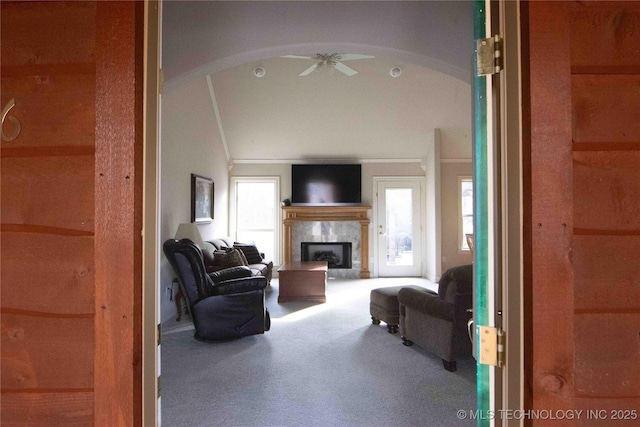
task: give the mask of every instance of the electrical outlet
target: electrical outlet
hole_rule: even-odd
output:
[[[446,264],[447,260],[446,257],[443,256],[441,259],[442,259],[442,263],[445,264]]]

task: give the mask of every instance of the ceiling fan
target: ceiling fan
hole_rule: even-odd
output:
[[[298,75],[300,76],[305,76],[314,71],[321,69],[334,68],[348,76],[353,76],[358,72],[342,63],[344,61],[373,58],[374,56],[358,54],[352,54],[344,53],[346,54],[330,53],[318,53],[314,56],[285,55],[284,58],[301,59],[314,59],[318,61]]]

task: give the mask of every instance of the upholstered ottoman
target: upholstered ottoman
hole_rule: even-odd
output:
[[[403,286],[397,286],[372,289],[370,296],[370,312],[373,324],[378,325],[382,321],[386,322],[388,332],[393,334],[398,332],[399,318],[399,304],[397,299],[399,290],[403,288],[425,289],[423,287],[412,285],[407,285]]]

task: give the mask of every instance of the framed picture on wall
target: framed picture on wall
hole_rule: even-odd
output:
[[[196,223],[208,223],[212,221],[214,217],[214,183],[212,179],[201,176],[195,174],[191,174],[191,222]]]

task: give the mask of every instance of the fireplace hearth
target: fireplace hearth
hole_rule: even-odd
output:
[[[301,242],[301,261],[327,261],[329,269],[352,269],[352,242]]]

